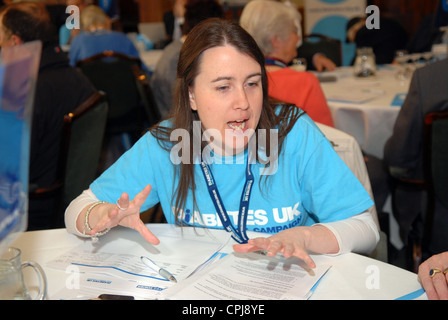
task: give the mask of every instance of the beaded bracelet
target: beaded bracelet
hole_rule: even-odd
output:
[[[87,211],[85,217],[85,221],[83,233],[86,235],[86,230],[89,234],[92,230],[92,228],[91,228],[89,223],[88,220],[91,210],[95,207],[100,204],[106,203],[106,201],[99,201],[94,203],[87,209]],[[107,233],[110,229],[109,228],[101,232],[99,232],[93,235],[91,235],[92,241],[93,242],[97,242],[98,240],[98,236],[101,236]]]

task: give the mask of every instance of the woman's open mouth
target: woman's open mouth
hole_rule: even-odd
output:
[[[227,123],[230,128],[234,130],[240,130],[244,131],[244,130],[246,127],[247,119],[241,119],[243,120],[239,120],[231,121]]]

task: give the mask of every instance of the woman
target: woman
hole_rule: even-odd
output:
[[[331,145],[307,115],[294,106],[273,107],[269,104],[267,92],[267,75],[264,66],[264,57],[251,36],[235,23],[214,18],[201,22],[188,35],[179,57],[174,116],[153,128],[66,209],[66,223],[69,231],[81,236],[94,236],[118,225],[134,228],[149,242],[157,245],[159,241],[140,220],[139,213],[160,202],[168,222],[214,228],[226,228],[239,243],[234,248],[240,252],[266,249],[271,256],[281,251],[286,257],[293,255],[305,260],[311,267],[315,266],[307,251],[334,254],[353,250],[367,252],[373,249],[378,239],[378,232],[371,216],[365,212],[373,203],[359,182],[334,151]],[[245,230],[271,232],[273,237],[248,240]]]
[[[240,25],[253,36],[266,58],[266,68],[268,72],[269,86],[269,96],[279,100],[294,104],[306,112],[315,121],[329,126],[334,127],[332,116],[322,89],[318,80],[312,73],[294,70],[286,66],[297,56],[297,49],[301,43],[300,13],[294,8],[284,3],[266,0],[268,1],[251,1],[245,6],[240,18]]]

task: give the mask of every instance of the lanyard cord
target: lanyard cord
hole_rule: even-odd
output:
[[[268,65],[274,65],[282,67],[287,67],[287,64],[284,62],[278,59],[266,57],[265,59],[265,63]]]
[[[232,238],[239,243],[246,243],[248,239],[246,232],[247,215],[248,211],[250,196],[252,189],[254,178],[251,169],[248,155],[246,173],[246,180],[242,195],[241,195],[238,219],[238,229],[235,229],[231,222],[228,214],[220,195],[210,168],[202,159],[201,163],[201,167],[207,186],[209,194],[224,228],[229,232],[233,232]]]

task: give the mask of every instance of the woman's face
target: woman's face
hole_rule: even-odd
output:
[[[197,112],[206,136],[214,136],[214,151],[222,155],[227,155],[239,153],[246,148],[249,139],[253,134],[259,122],[263,101],[261,66],[253,58],[238,51],[232,46],[227,45],[208,49],[203,52],[198,74],[190,91],[190,100],[191,108]]]

